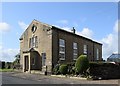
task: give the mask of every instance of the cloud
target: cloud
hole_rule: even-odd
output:
[[[10,25],[8,23],[4,22],[0,22],[0,32],[6,32],[10,30]]]
[[[60,28],[69,32],[72,32],[71,29],[72,31],[72,28],[66,27],[64,27]]]
[[[79,25],[75,22],[73,22],[73,25],[74,27],[78,27]]]
[[[83,28],[82,31],[76,31],[76,34],[89,38],[92,38],[93,36],[93,31],[88,28]],[[70,32],[73,32],[71,31],[72,29],[73,28],[66,27],[64,27],[60,28]]]
[[[76,31],[76,34],[81,35],[88,38],[92,38],[93,36],[93,31],[91,29],[87,28],[83,28],[82,31]],[[73,32],[71,30],[73,29],[69,27],[61,27],[57,25],[52,25],[55,26],[64,30],[68,31],[69,32]]]
[[[11,62],[14,61],[15,57],[15,55],[19,53],[19,49],[11,49],[13,48],[9,49],[4,49],[1,45],[0,47],[0,60],[3,61]]]
[[[77,34],[84,36],[88,38],[92,38],[93,36],[93,31],[88,28],[82,28],[84,29],[80,32],[77,32]]]
[[[19,21],[18,23],[20,27],[24,30],[27,29],[28,25],[28,24],[23,23],[25,22]]]
[[[115,23],[115,24],[113,28],[113,32],[109,34],[103,38],[102,38],[101,42],[103,43],[103,57],[105,60],[113,53],[118,53],[118,22],[119,24],[118,19]]]
[[[68,20],[61,20],[57,21],[57,23],[66,24],[68,24]]]

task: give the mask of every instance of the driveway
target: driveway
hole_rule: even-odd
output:
[[[2,73],[2,84],[67,84],[71,85],[70,84],[74,86],[75,84],[79,84],[79,86],[83,86],[81,85],[85,86],[84,84],[91,86],[100,86],[98,85],[103,86],[103,85],[106,86],[118,86],[118,84],[119,80],[93,80],[95,81],[90,80],[92,81],[88,80],[72,79],[64,77],[65,78],[61,78],[50,76],[46,76],[38,74],[30,74],[26,73],[14,72],[5,72],[7,73]]]

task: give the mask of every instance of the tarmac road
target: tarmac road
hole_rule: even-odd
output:
[[[83,80],[64,78],[53,77],[51,76],[46,76],[38,74],[34,74],[20,73],[12,72],[8,73],[9,72],[0,74],[1,76],[2,74],[2,82],[3,86],[5,84],[10,84],[8,85],[12,84],[11,86],[14,84],[34,84],[34,86],[38,85],[41,86],[40,84],[42,84],[44,86],[48,85],[47,86],[51,84],[51,86],[53,86],[53,84],[56,86],[60,84],[62,84],[62,86],[65,85],[63,86],[67,86],[68,83],[68,86],[76,86],[74,85],[79,86],[119,86],[118,84],[118,80],[94,80],[96,81]]]

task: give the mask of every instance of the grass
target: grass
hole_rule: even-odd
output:
[[[12,69],[0,69],[0,72],[12,72],[14,70]]]

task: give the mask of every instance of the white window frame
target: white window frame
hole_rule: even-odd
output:
[[[96,52],[96,60],[99,60],[99,49],[97,47]]]
[[[87,55],[88,51],[88,47],[85,43],[83,46],[83,53]]]
[[[73,42],[73,56],[73,60],[76,60],[78,56],[78,44],[79,43]],[[77,52],[75,54],[74,50],[76,50]],[[75,57],[76,55],[76,58],[74,58]]]
[[[35,36],[33,36],[33,47],[35,47],[35,41],[36,43],[35,39]]]
[[[37,48],[38,46],[38,36],[34,36],[31,38],[29,38],[29,47],[32,48]]]
[[[59,59],[61,60],[65,60],[65,40],[63,39],[59,39]],[[64,54],[64,58],[60,58],[60,54]],[[64,51],[60,51],[60,47],[64,48]],[[63,43],[64,44],[61,43],[62,41]]]

